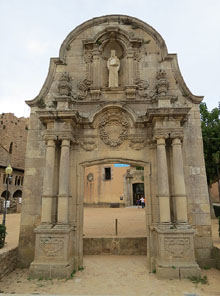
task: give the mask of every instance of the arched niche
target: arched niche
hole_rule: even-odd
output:
[[[137,57],[139,54],[139,50],[144,41],[141,39],[133,38],[125,31],[116,27],[111,26],[100,32],[92,39],[88,39],[83,41],[85,60],[87,64],[87,79],[92,82],[93,87],[97,87],[108,88],[108,74],[107,61],[111,54],[111,50],[115,51],[116,55],[120,61],[119,80],[119,87],[125,87],[126,85],[130,85],[134,83],[130,78],[130,70],[137,66],[134,57]],[[132,58],[134,61],[132,67],[130,64],[129,58]]]

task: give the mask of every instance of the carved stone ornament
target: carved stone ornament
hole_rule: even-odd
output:
[[[40,239],[40,247],[43,251],[48,257],[53,257],[57,256],[60,250],[63,249],[64,243],[64,238],[50,237],[47,238],[45,237],[41,238]]]
[[[157,93],[157,94],[162,95],[166,95],[166,94],[168,90],[169,84],[167,80],[166,73],[164,70],[160,69],[157,73],[156,76],[157,80],[158,80],[156,85]]]
[[[184,257],[186,253],[190,246],[190,242],[189,238],[178,238],[174,237],[172,238],[165,238],[164,243],[164,248],[166,253],[169,258],[172,257],[170,258],[180,259]]]
[[[136,138],[132,139],[129,145],[129,147],[130,147],[135,150],[139,150],[143,149],[146,145],[147,142],[145,141],[147,140],[141,139]]]
[[[146,80],[137,79],[136,78],[135,83],[137,86],[137,91],[138,95],[142,98],[148,98],[148,95],[147,90],[149,86],[149,82]]]
[[[87,176],[87,180],[90,182],[92,182],[94,180],[94,176],[93,173],[89,173]]]
[[[72,87],[71,86],[70,81],[70,77],[68,73],[67,72],[63,72],[58,85],[59,94],[62,95],[69,96],[71,92]]]
[[[87,79],[83,79],[85,80],[79,82],[77,85],[77,90],[75,94],[74,93],[74,98],[77,100],[83,100],[87,98],[89,88],[92,83],[93,82]]]
[[[104,143],[110,146],[111,147],[116,147],[121,145],[126,138],[127,137],[128,129],[129,125],[127,120],[123,113],[119,111],[112,110],[107,112],[106,112],[101,119],[99,124],[100,136]]]
[[[96,142],[92,139],[84,139],[80,144],[80,145],[83,149],[87,151],[91,151],[95,149],[96,147],[97,149],[97,145]]]

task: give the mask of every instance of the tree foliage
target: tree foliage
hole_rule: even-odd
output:
[[[203,139],[204,152],[205,162],[206,167],[207,181],[209,186],[214,182],[218,181],[218,176],[217,169],[220,165],[220,105],[216,108],[209,112],[205,103],[201,103],[200,106],[201,124]]]

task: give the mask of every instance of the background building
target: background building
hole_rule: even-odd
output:
[[[87,206],[102,206],[119,207],[136,205],[137,199],[144,195],[144,170],[140,168],[132,167],[128,165],[114,164],[106,164],[102,165],[98,165],[85,168],[84,195],[84,204]]]
[[[28,118],[18,118],[11,113],[2,113],[0,116],[0,211],[2,211],[4,198],[6,197],[6,189],[7,180],[5,172],[5,168],[10,164],[12,165],[13,171],[12,177],[9,183],[9,193],[10,207],[9,212],[13,212],[20,211],[24,173],[24,165],[26,145],[28,125]]]

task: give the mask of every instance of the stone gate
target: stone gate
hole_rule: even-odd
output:
[[[182,277],[201,274],[199,266],[212,264],[211,254],[212,244],[210,213],[203,154],[199,107],[202,97],[193,95],[187,87],[181,75],[175,54],[168,54],[164,39],[151,27],[142,21],[132,17],[120,15],[110,15],[92,19],[75,28],[67,37],[61,46],[59,58],[51,58],[48,76],[38,96],[27,103],[31,108],[30,124],[28,133],[23,204],[19,245],[19,267],[30,266],[30,276],[61,277],[68,277],[72,271],[83,265],[83,204],[84,172],[86,167],[106,163],[128,163],[132,165],[144,167],[144,182],[147,205],[146,209],[147,263],[151,271],[156,269],[158,277]]]

